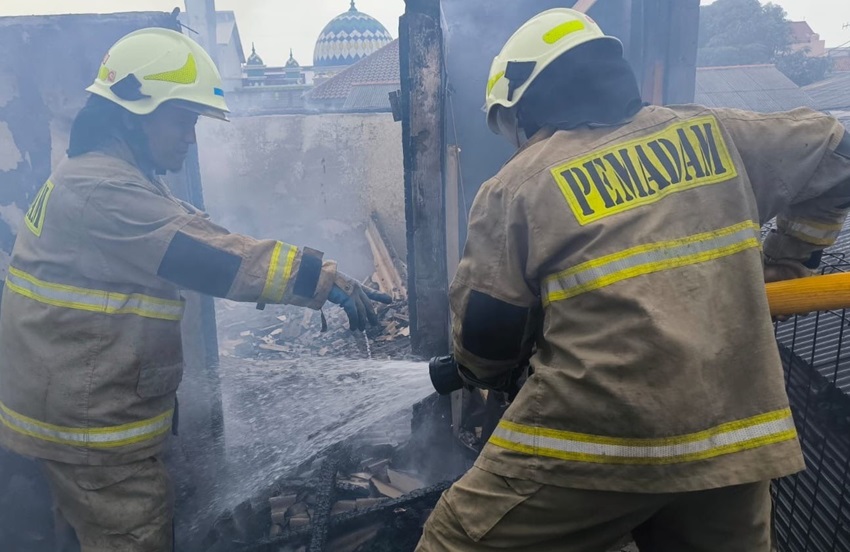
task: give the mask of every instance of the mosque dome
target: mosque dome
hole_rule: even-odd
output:
[[[290,48],[290,56],[285,65],[286,68],[296,68],[300,67],[300,65],[294,57],[292,48],[291,50]]]
[[[261,57],[257,54],[253,42],[252,44],[252,52],[246,61],[246,65],[253,66],[263,66],[265,65]]]
[[[355,0],[351,0],[351,6],[349,10],[333,19],[324,29],[317,40],[314,56],[314,67],[330,67],[351,65],[375,52],[392,41],[392,36],[382,24],[372,17],[356,9]]]

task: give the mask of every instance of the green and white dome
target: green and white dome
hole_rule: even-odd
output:
[[[372,17],[357,10],[354,0],[352,0],[350,10],[336,17],[324,28],[317,41],[314,54],[314,67],[334,67],[351,65],[373,53],[393,40],[392,36],[382,24]]]

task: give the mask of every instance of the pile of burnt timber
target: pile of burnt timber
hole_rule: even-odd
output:
[[[421,534],[422,526],[442,493],[451,483],[447,482],[428,486],[415,475],[403,469],[411,465],[412,452],[405,447],[339,444],[330,449],[326,454],[307,463],[290,475],[280,479],[267,491],[219,517],[212,530],[201,545],[203,550],[211,552],[389,552],[412,551]]]
[[[222,356],[263,360],[293,360],[309,357],[366,358],[371,354],[375,359],[402,358],[408,356],[410,349],[410,329],[406,302],[399,301],[391,305],[382,305],[377,310],[380,326],[367,329],[366,335],[348,331],[348,319],[342,310],[334,306],[325,309],[328,331],[322,332],[322,317],[319,312],[290,306],[269,306],[262,312],[228,301],[219,301],[217,311],[220,351]]]
[[[377,309],[380,326],[368,329],[365,338],[348,330],[348,320],[341,308],[330,306],[324,310],[328,331],[323,332],[322,314],[311,310],[293,307],[268,305],[261,313],[246,305],[225,301],[218,302],[217,315],[220,338],[220,352],[224,356],[265,360],[290,360],[308,357],[318,357],[396,359],[409,357],[410,345],[410,324],[405,283],[407,279],[406,267],[385,236],[376,218],[372,217],[367,225],[366,236],[372,250],[375,272],[364,284],[391,296],[394,301],[392,305],[379,305]]]

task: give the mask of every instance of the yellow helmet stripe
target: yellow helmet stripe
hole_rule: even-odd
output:
[[[195,83],[198,77],[196,62],[194,56],[190,53],[185,64],[180,68],[175,70],[158,73],[146,76],[143,80],[153,80],[169,82],[186,85]]]
[[[502,71],[491,77],[489,81],[488,80],[487,93],[489,94],[500,79],[505,76],[505,71]]]
[[[583,21],[577,20],[572,20],[555,27],[543,35],[543,40],[548,44],[554,44],[570,34],[584,30],[586,27]]]

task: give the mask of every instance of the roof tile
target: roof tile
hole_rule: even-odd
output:
[[[316,87],[307,94],[308,99],[312,101],[346,100],[355,85],[380,84],[384,85],[400,83],[399,43],[397,39],[334,76]]]

